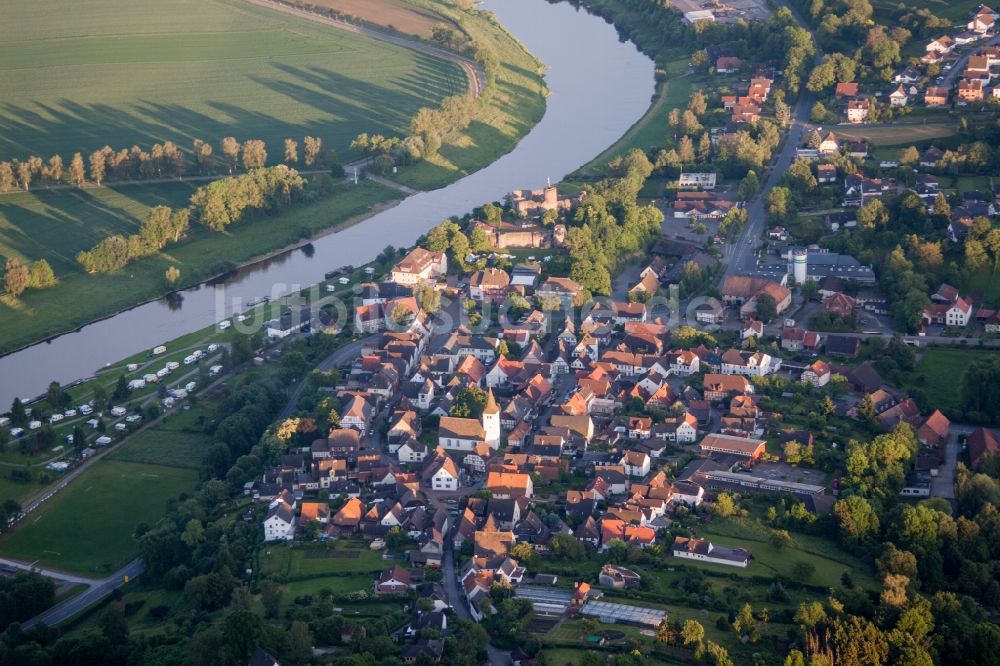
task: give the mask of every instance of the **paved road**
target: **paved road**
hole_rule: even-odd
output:
[[[49,626],[53,626],[74,616],[109,595],[117,588],[124,584],[126,575],[130,581],[143,572],[145,566],[140,559],[136,559],[107,578],[99,580],[90,580],[90,586],[88,590],[57,605],[22,625],[24,629],[29,629],[37,624],[43,623]]]
[[[796,149],[801,143],[805,132],[810,128],[809,115],[815,100],[815,95],[807,91],[803,85],[800,89],[797,101],[793,110],[793,119],[779,153],[767,174],[763,186],[756,198],[752,200],[748,208],[748,219],[741,232],[734,242],[723,247],[723,258],[726,264],[726,269],[721,279],[731,275],[752,274],[755,270],[754,249],[762,236],[767,220],[764,199],[771,189],[776,186],[795,158]],[[780,4],[790,9],[799,26],[809,31],[815,44],[816,36],[798,13],[796,9],[783,0]],[[815,62],[820,61],[818,48]]]
[[[457,575],[455,569],[452,539],[447,537],[443,565],[443,578],[449,601],[456,615],[462,619],[472,621],[472,617],[466,604],[466,600],[457,582]],[[491,643],[486,646],[488,656],[488,660],[491,666],[508,666],[513,662],[510,653],[495,648]]]
[[[957,80],[965,70],[969,57],[979,53],[984,46],[993,45],[1000,43],[1000,35],[996,35],[988,40],[981,42],[961,56],[958,60],[953,63],[951,69],[943,74],[944,80],[937,86],[953,88]]]
[[[328,371],[355,358],[359,355],[364,344],[376,338],[377,334],[351,342],[339,348],[318,364],[315,369],[322,371]],[[299,398],[306,385],[306,381],[302,380],[293,392],[284,408],[278,416],[278,420],[289,418],[296,410]]]

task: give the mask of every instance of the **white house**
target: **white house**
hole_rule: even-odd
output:
[[[890,105],[892,107],[906,107],[908,100],[908,96],[902,84],[898,88],[889,95]]]
[[[690,507],[696,507],[702,504],[704,496],[704,489],[701,485],[688,481],[678,481],[673,484],[673,491],[672,500],[676,503],[682,503]]]
[[[411,438],[401,445],[397,450],[398,459],[400,463],[423,463],[429,454],[429,447],[422,442]]]
[[[835,135],[833,132],[829,132],[826,136],[822,138],[818,150],[821,155],[829,155],[836,154],[839,150],[839,145]]]
[[[264,529],[264,541],[269,542],[283,540],[288,541],[294,539],[295,525],[294,509],[284,501],[277,501],[270,509],[263,523]]]
[[[928,43],[925,48],[927,53],[934,53],[939,55],[943,55],[951,53],[955,46],[954,40],[947,34]]]
[[[741,548],[731,548],[713,545],[710,541],[677,536],[673,544],[673,555],[677,557],[744,568],[748,566],[751,554],[748,550]]]
[[[433,491],[452,492],[459,490],[459,472],[453,460],[448,455],[438,456],[438,457],[431,466],[425,477]]]
[[[626,475],[637,477],[644,477],[649,473],[651,466],[651,461],[649,456],[645,452],[637,451],[626,451],[618,463],[624,466]]]
[[[686,350],[670,354],[670,372],[679,376],[688,376],[699,372],[700,366],[700,359],[696,353]]]
[[[696,441],[697,437],[697,419],[691,412],[686,412],[677,418],[677,422],[674,434],[674,441],[678,443],[692,443]]]
[[[941,324],[951,327],[963,327],[968,325],[973,313],[972,304],[961,297],[957,297],[954,301],[947,303],[936,303],[925,309],[923,315],[923,321],[929,324]]]
[[[801,381],[808,383],[815,387],[822,387],[829,383],[832,375],[830,367],[827,363],[822,360],[817,360],[804,370],[801,376]]]
[[[740,337],[744,341],[750,338],[758,339],[763,336],[764,327],[764,323],[758,320],[750,319],[741,324]]]
[[[742,353],[735,349],[731,349],[722,355],[721,373],[728,375],[742,375],[750,377],[760,377],[768,375],[777,370],[770,355],[762,352],[750,353]]]
[[[435,280],[447,272],[447,258],[444,252],[434,252],[418,247],[412,250],[408,255],[392,268],[389,279],[394,283],[406,285],[414,285],[421,282]]]
[[[678,188],[684,190],[714,190],[716,187],[717,177],[717,173],[685,173],[681,172],[678,181]]]

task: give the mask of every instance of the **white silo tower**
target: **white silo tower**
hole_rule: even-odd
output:
[[[803,285],[807,279],[807,273],[808,253],[806,249],[799,248],[794,250],[792,254],[792,275],[795,285]]]

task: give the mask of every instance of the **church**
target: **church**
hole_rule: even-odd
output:
[[[491,449],[495,450],[499,447],[501,431],[500,424],[500,410],[491,389],[487,401],[481,419],[445,416],[440,418],[438,446],[451,450],[472,451],[478,443],[485,442]]]

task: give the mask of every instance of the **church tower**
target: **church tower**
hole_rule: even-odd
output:
[[[500,420],[500,410],[495,400],[492,389],[489,389],[487,402],[482,415],[482,423],[485,434],[485,442],[493,449],[498,449],[500,442],[501,431]]]

